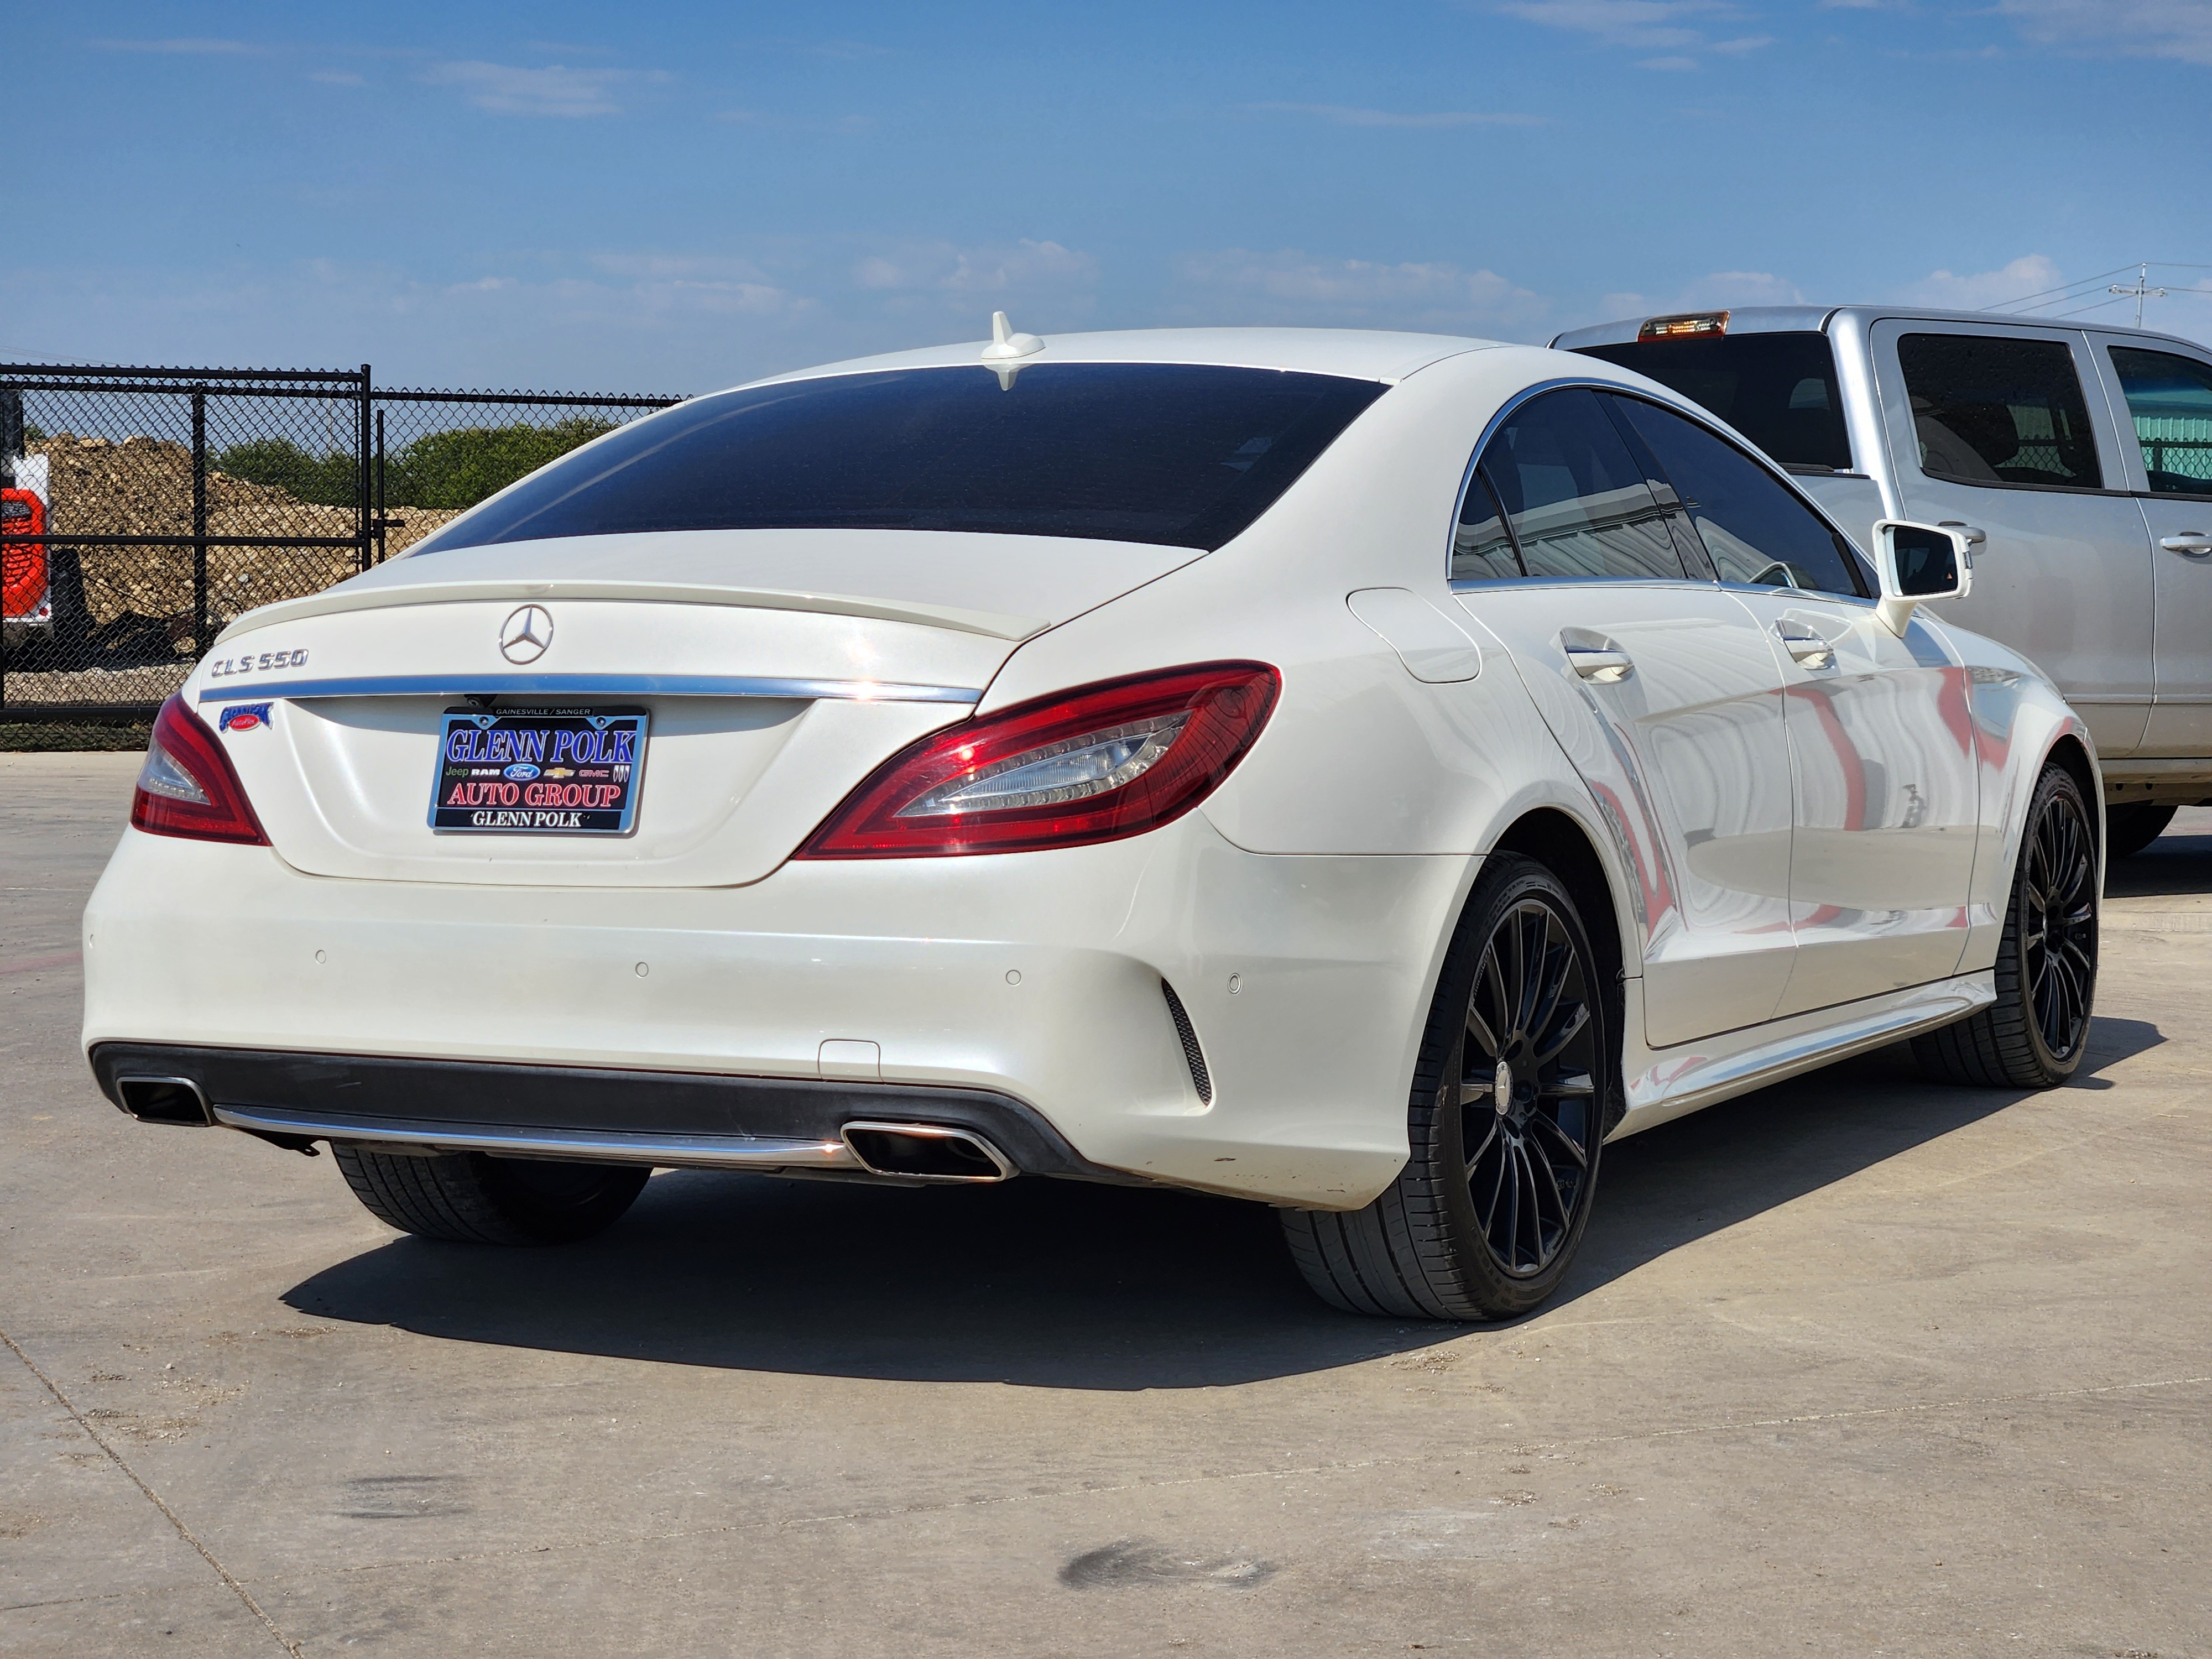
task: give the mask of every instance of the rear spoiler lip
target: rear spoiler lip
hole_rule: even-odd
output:
[[[240,617],[216,636],[216,647],[251,631],[319,616],[422,605],[501,601],[593,600],[680,604],[805,611],[912,623],[1020,642],[1051,626],[1049,619],[1026,617],[927,603],[788,589],[580,578],[532,580],[502,579],[354,586],[347,582],[312,595],[260,607]]]

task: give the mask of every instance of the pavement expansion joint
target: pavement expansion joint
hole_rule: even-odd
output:
[[[181,1539],[204,1559],[226,1587],[234,1593],[292,1659],[303,1659],[300,1644],[288,1637],[241,1583],[132,1467],[111,1442],[100,1433],[58,1386],[8,1333],[0,1329],[0,1341],[7,1346],[86,1434],[173,1527]]]

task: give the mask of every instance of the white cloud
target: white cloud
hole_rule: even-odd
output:
[[[2132,55],[2163,57],[2212,66],[2212,4],[2206,0],[1999,0],[1995,9],[2011,19],[2022,34],[2035,43],[2062,48],[2070,46]]]
[[[1504,14],[1543,25],[1589,35],[1604,44],[1635,49],[1656,50],[1698,45],[1704,38],[1697,29],[1682,27],[1684,20],[1733,14],[1735,9],[1723,0],[1502,0],[1497,9]]]
[[[1942,269],[1905,288],[1900,297],[1910,303],[1949,309],[1980,310],[2057,288],[2064,281],[2056,264],[2045,255],[2030,253],[1994,270],[1961,276]]]
[[[591,117],[620,112],[613,92],[623,83],[666,81],[664,73],[602,69],[576,69],[558,65],[533,68],[476,61],[448,61],[432,64],[422,76],[429,84],[459,88],[477,106],[497,113],[571,118]]]
[[[854,280],[863,289],[900,292],[924,292],[955,295],[1083,289],[1096,283],[1098,264],[1091,255],[1066,247],[1056,241],[1023,240],[1012,245],[962,248],[945,242],[917,243],[862,258],[854,268]]]
[[[1616,292],[1605,295],[1598,301],[1595,315],[1582,319],[1590,323],[1613,321],[1629,318],[1737,307],[1807,304],[1807,296],[1796,283],[1771,272],[1727,270],[1706,274],[1686,284],[1671,296],[1654,296],[1635,292]]]
[[[1321,259],[1291,249],[1269,253],[1229,249],[1191,254],[1180,262],[1179,275],[1191,288],[1228,299],[1238,314],[1235,320],[1319,325],[1375,325],[1452,329],[1496,328],[1526,333],[1540,321],[1547,307],[1540,297],[1487,269],[1469,270],[1447,262],[1379,263],[1356,259]],[[1207,319],[1221,321],[1218,298]]]
[[[1742,17],[1744,9],[1731,0],[1492,0],[1494,9],[1504,15],[1589,37],[1601,45],[1658,54],[1637,60],[1637,67],[1662,72],[1680,72],[1699,67],[1693,53],[1708,51],[1738,57],[1774,44],[1775,37],[1758,33],[1712,41],[1701,25]]]
[[[1544,125],[1549,118],[1525,114],[1466,112],[1405,112],[1325,104],[1271,102],[1243,106],[1250,112],[1308,115],[1337,125],[1389,128],[1438,129],[1484,125],[1522,126]]]

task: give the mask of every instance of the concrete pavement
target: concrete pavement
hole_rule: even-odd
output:
[[[0,1654],[1367,1655],[2212,1655],[2212,811],[2198,811],[2114,876],[2093,1056],[2070,1087],[2033,1097],[1929,1085],[1889,1051],[1609,1147],[1592,1232],[1566,1294],[1528,1322],[1473,1332],[1339,1316],[1310,1299],[1280,1255],[1269,1212],[1230,1201],[1030,1181],[975,1191],[882,1192],[733,1176],[665,1174],[609,1236],[566,1251],[497,1252],[397,1238],[356,1206],[331,1166],[226,1133],[136,1127],[100,1100],[77,1053],[76,914],[119,828],[136,757],[0,756]]]

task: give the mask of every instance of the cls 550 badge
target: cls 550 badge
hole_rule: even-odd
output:
[[[245,653],[239,656],[209,659],[205,666],[210,678],[225,678],[249,672],[269,672],[304,666],[308,658],[307,649],[299,648]]]

